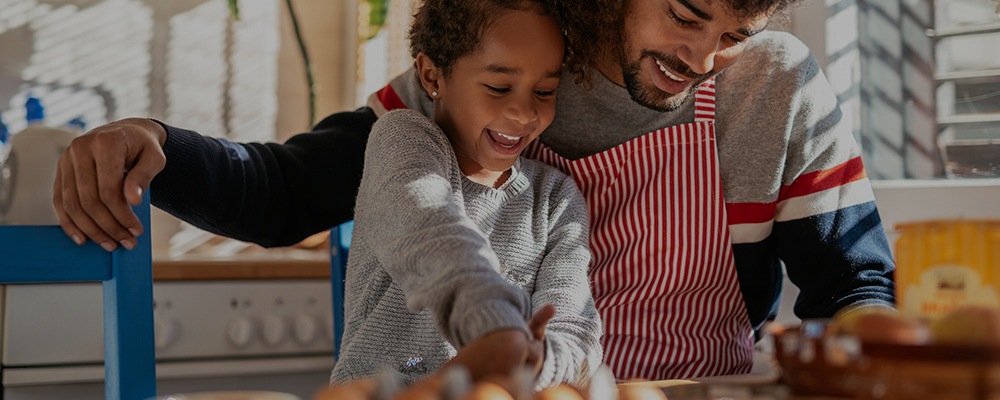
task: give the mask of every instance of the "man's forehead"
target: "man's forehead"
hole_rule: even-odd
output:
[[[753,23],[757,21],[769,19],[772,14],[777,10],[782,1],[778,0],[673,0],[683,4],[688,5],[705,12],[714,17],[715,14],[724,13],[728,16],[749,23]],[[660,1],[670,1],[668,0],[657,0]]]
[[[777,1],[771,0],[655,0],[660,2],[669,1],[676,2],[701,18],[708,21],[724,18],[733,20],[737,26],[736,29],[742,33],[751,36],[764,29],[775,10]]]

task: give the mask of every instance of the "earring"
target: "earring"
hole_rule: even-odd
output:
[[[439,95],[438,94],[436,91],[432,91],[431,93],[431,97],[434,98],[435,98]]]

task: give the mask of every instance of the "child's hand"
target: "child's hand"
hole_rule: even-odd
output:
[[[545,350],[545,332],[547,324],[555,315],[556,311],[555,306],[551,304],[546,304],[532,315],[531,319],[528,321],[529,329],[533,337],[528,346],[528,354],[526,362],[528,366],[532,368],[536,375],[541,371],[544,362]]]
[[[480,382],[483,378],[493,375],[508,375],[525,365],[528,355],[529,339],[525,333],[518,329],[506,329],[493,332],[476,339],[459,350],[455,357],[450,360],[444,367],[457,364],[466,367],[475,382]]]

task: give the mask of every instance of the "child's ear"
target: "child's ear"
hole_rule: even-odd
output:
[[[443,76],[439,68],[436,67],[431,59],[421,52],[417,54],[415,62],[418,76],[426,94],[430,97],[435,100],[440,97],[441,83]]]

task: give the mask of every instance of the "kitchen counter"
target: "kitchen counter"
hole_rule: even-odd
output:
[[[270,250],[259,254],[245,254],[223,257],[200,255],[168,256],[153,257],[153,281],[202,280],[281,280],[330,279],[330,262],[327,252],[298,250],[286,251]]]

